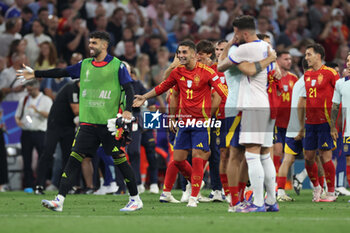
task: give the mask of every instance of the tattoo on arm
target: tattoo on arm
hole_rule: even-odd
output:
[[[339,106],[341,105],[334,103],[333,103],[331,111],[331,127],[335,127],[338,114],[339,110]]]

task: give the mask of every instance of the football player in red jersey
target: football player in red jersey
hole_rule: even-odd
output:
[[[333,69],[321,64],[325,56],[325,49],[319,44],[312,44],[307,47],[305,54],[305,58],[310,69],[304,73],[305,91],[303,94],[306,105],[305,111],[306,115],[304,119],[302,109],[299,109],[300,125],[303,126],[305,121],[305,127],[301,129],[296,139],[304,134],[305,131],[304,147],[305,151],[305,166],[311,181],[314,187],[313,197],[313,201],[317,202],[321,201],[326,202],[331,202],[336,200],[335,189],[335,168],[332,159],[332,150],[335,146],[335,143],[332,138],[330,132],[330,115],[332,104],[332,99],[336,81],[339,79],[338,73]],[[322,190],[319,184],[318,174],[318,170],[316,162],[316,151],[318,148],[325,174],[328,190],[326,197],[321,199],[321,194]]]
[[[181,65],[173,70],[168,78],[152,90],[142,96],[137,96],[134,102],[134,106],[141,106],[145,100],[152,97],[163,93],[172,87],[177,83],[179,90],[179,108],[181,112],[180,118],[186,127],[179,127],[176,136],[174,150],[174,161],[172,161],[185,178],[191,179],[192,189],[191,197],[189,198],[188,207],[197,207],[197,197],[203,177],[203,161],[208,159],[209,143],[209,128],[203,126],[199,128],[197,122],[204,122],[209,119],[211,112],[211,87],[214,87],[221,97],[225,97],[227,94],[215,71],[209,67],[200,63],[196,62],[195,58],[196,54],[196,49],[193,41],[184,41],[179,44],[177,55],[180,61]],[[172,202],[172,198],[170,191],[175,180],[172,181],[165,189],[162,194],[160,200]],[[193,170],[186,160],[188,154],[188,150],[192,150],[192,162]],[[192,126],[186,125],[186,123],[195,120],[196,126]],[[168,168],[167,173],[170,172]]]
[[[288,51],[283,51],[278,53],[277,58],[277,64],[278,64],[282,74],[282,78],[279,82],[280,90],[280,98],[277,113],[274,136],[274,143],[273,147],[274,151],[274,162],[276,170],[277,178],[276,177],[278,189],[282,189],[284,192],[284,188],[286,181],[286,177],[289,167],[284,167],[283,171],[280,167],[283,154],[286,134],[288,124],[290,116],[291,108],[291,104],[292,92],[294,85],[298,80],[297,76],[290,72],[289,71],[291,67],[292,63],[291,56]],[[278,195],[284,197],[284,201],[291,201],[292,199],[285,195]],[[278,174],[280,169],[283,174]]]

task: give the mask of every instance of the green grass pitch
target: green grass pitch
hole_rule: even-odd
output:
[[[200,203],[197,208],[187,208],[186,203],[176,204],[167,204],[158,202],[159,196],[146,193],[140,195],[145,205],[142,210],[131,213],[123,213],[118,210],[126,204],[128,199],[127,195],[116,196],[110,195],[103,196],[87,195],[68,195],[65,202],[63,212],[54,212],[41,207],[41,199],[51,199],[55,196],[52,192],[43,196],[38,196],[21,192],[12,192],[0,193],[0,233],[28,232],[39,233],[93,232],[97,233],[114,232],[162,232],[166,233],[173,232],[194,232],[198,233],[207,232],[218,233],[225,232],[261,232],[278,233],[287,232],[320,233],[325,232],[330,233],[349,232],[350,226],[350,197],[339,197],[336,203],[311,203],[312,190],[303,190],[299,197],[293,191],[288,192],[297,201],[288,203],[280,203],[280,213],[227,213],[228,203]],[[175,198],[180,199],[182,192],[177,190],[173,192]],[[204,189],[203,194],[208,195],[209,191]]]

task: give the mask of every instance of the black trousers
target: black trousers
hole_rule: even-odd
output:
[[[39,155],[40,156],[43,152],[45,133],[44,131],[34,131],[22,130],[21,141],[22,148],[22,152],[24,167],[24,188],[33,187],[34,183],[34,179],[32,167],[32,153],[34,148],[36,149]]]
[[[70,155],[71,149],[75,134],[75,127],[63,127],[58,125],[52,128],[48,128],[45,135],[45,141],[43,153],[40,158],[38,163],[37,172],[37,180],[36,184],[44,187],[49,167],[52,168],[53,159],[53,155],[55,152],[58,141],[61,147],[62,155],[62,171],[66,164]]]
[[[7,152],[5,146],[4,133],[1,129],[0,131],[0,185],[2,185],[8,183],[8,174],[7,157]]]

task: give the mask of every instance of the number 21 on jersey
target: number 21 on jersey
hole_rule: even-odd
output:
[[[317,98],[317,91],[316,87],[312,88],[309,88],[309,98]]]

